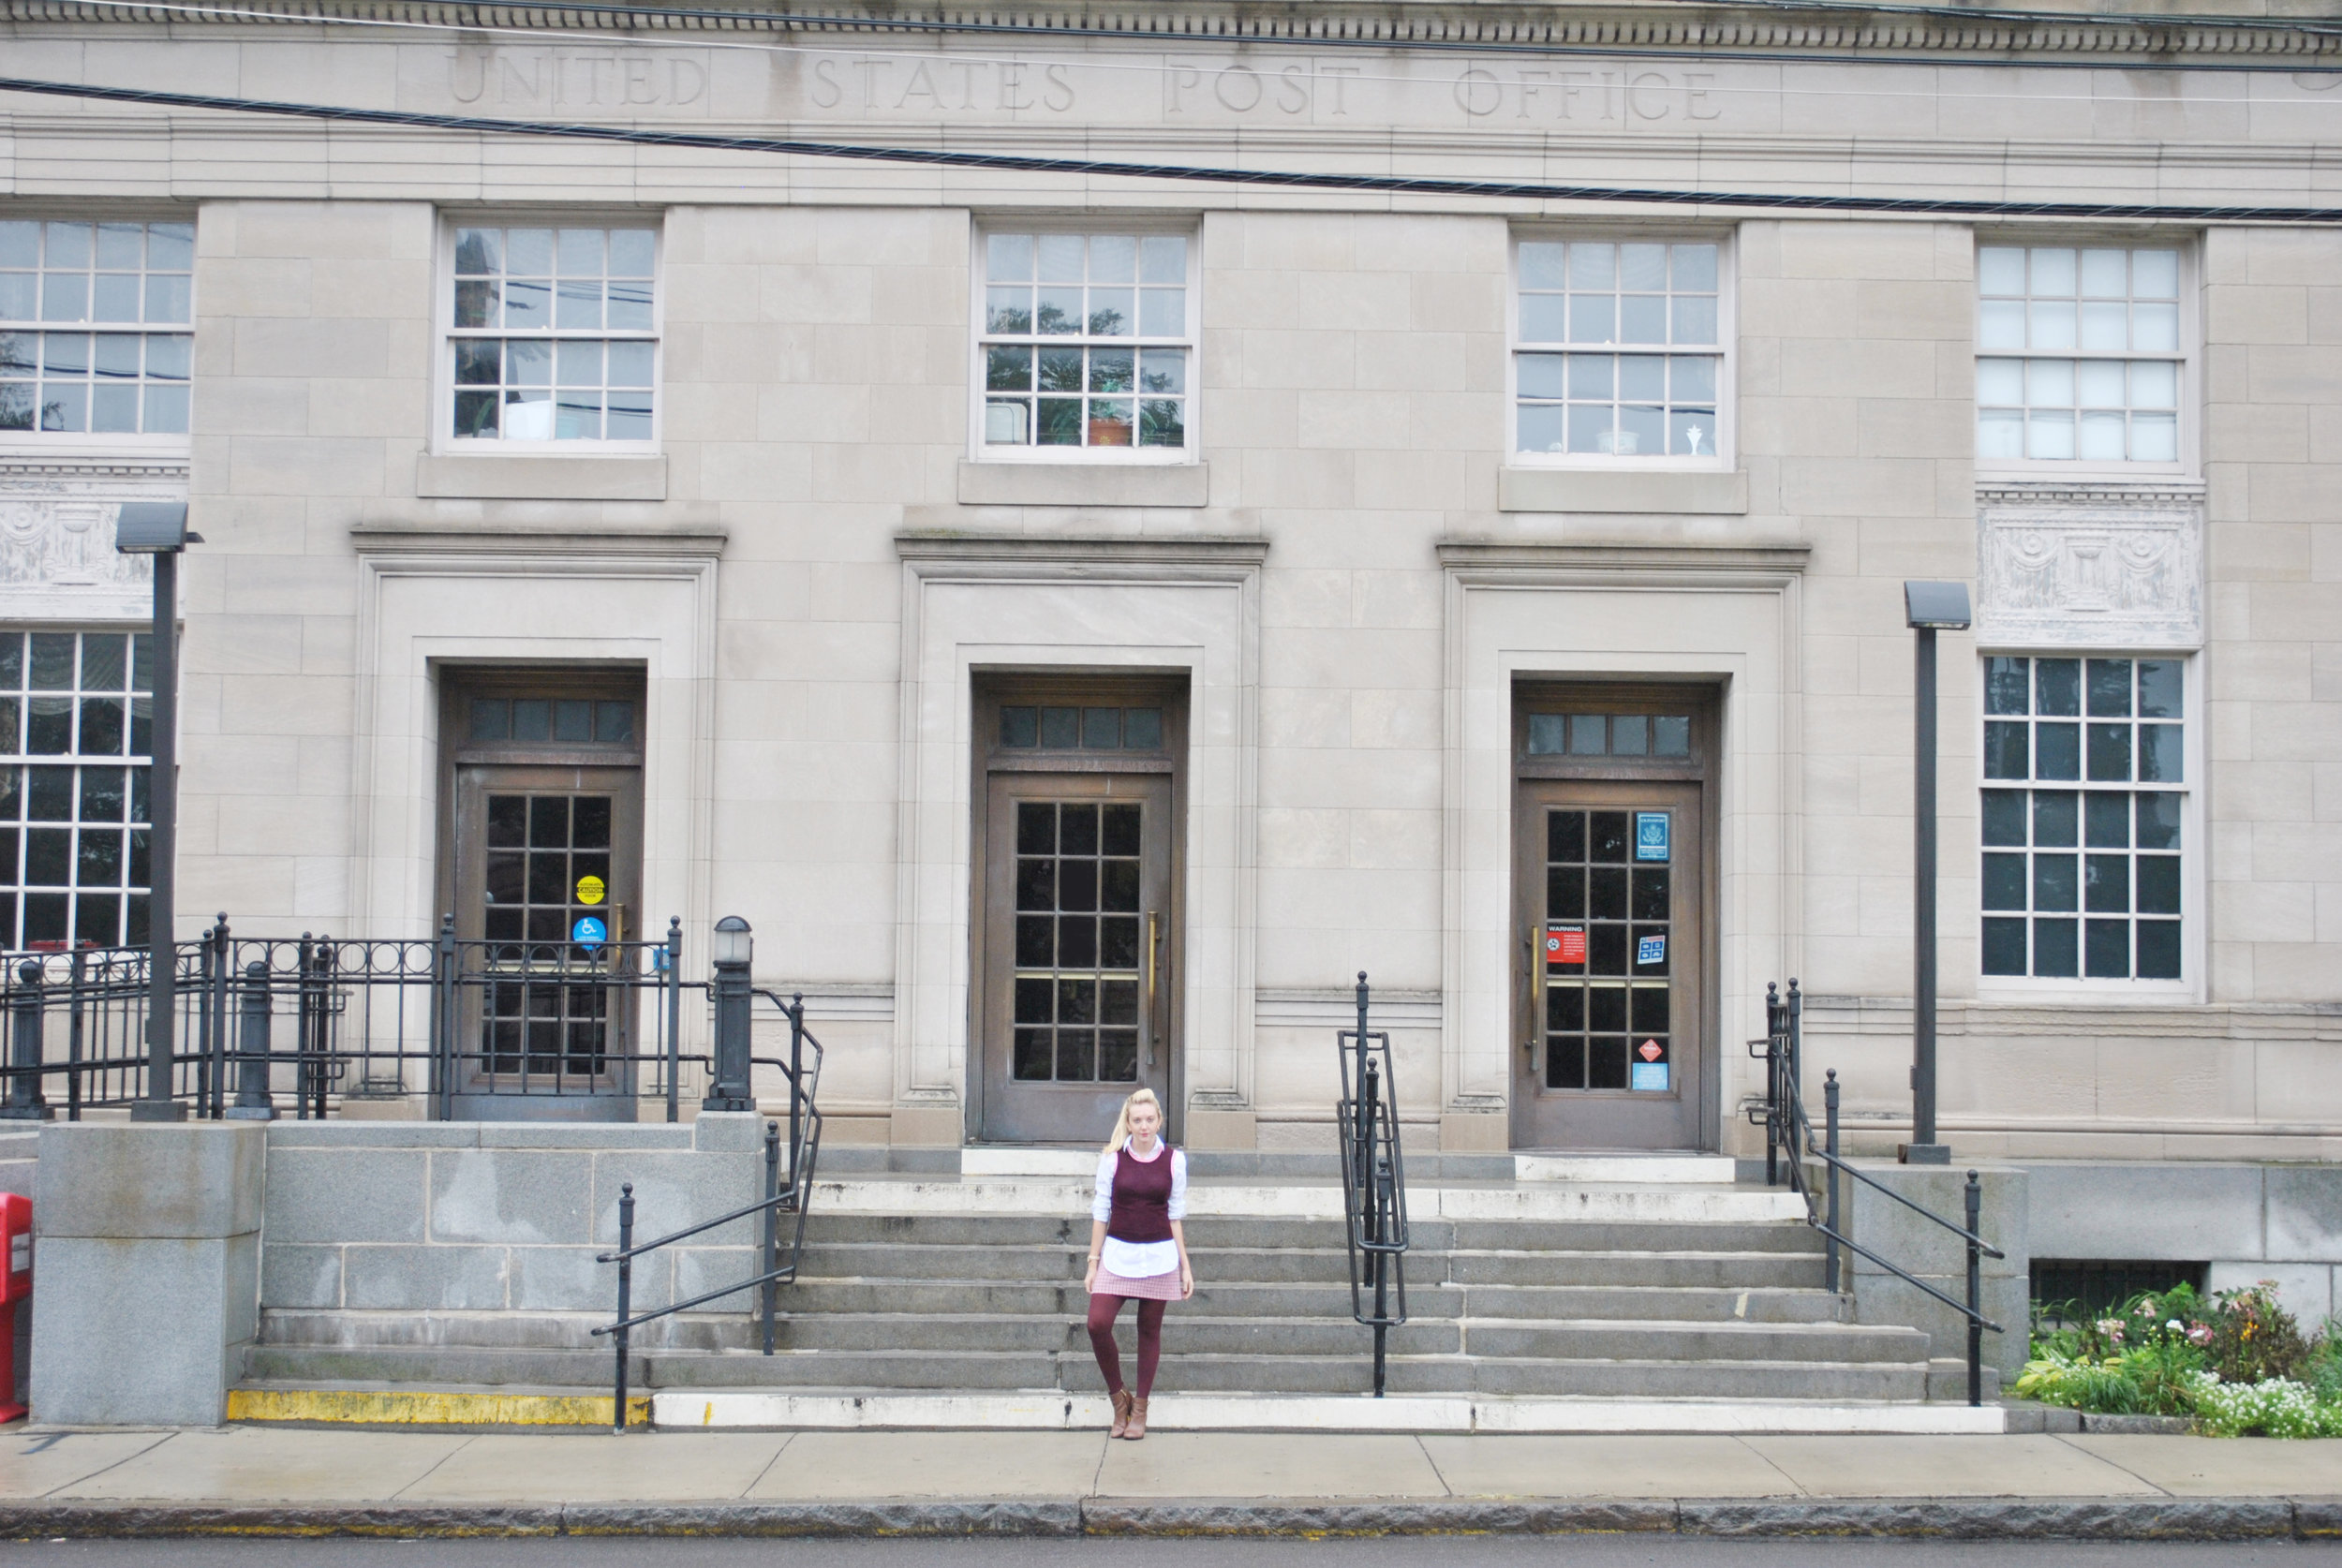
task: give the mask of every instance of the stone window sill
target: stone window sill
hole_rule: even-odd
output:
[[[1056,506],[1156,508],[1202,508],[1208,502],[1208,475],[1206,464],[988,463],[962,460],[958,468],[957,499],[963,505]]]
[[[578,456],[523,454],[423,453],[417,458],[416,493],[419,497],[443,498],[638,501],[662,501],[667,496],[667,460],[664,454],[638,456]]]
[[[1748,479],[1742,470],[1619,470],[1505,466],[1499,471],[1499,511],[1614,513],[1743,514],[1748,510]]]

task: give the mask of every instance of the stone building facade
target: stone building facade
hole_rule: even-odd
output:
[[[11,4],[2,33],[13,79],[165,94],[160,102],[9,91],[0,219],[0,683],[22,693],[22,766],[79,751],[81,794],[23,814],[10,942],[137,938],[142,788],[90,791],[137,755],[142,573],[107,548],[114,505],[185,495],[203,538],[185,568],[181,921],[388,938],[494,918],[492,794],[610,798],[616,817],[567,830],[633,931],[748,918],[761,982],[802,989],[827,1042],[832,1139],[892,1146],[1089,1140],[1131,1081],[1157,1083],[1198,1149],[1324,1148],[1352,975],[1371,974],[1414,1138],[1435,1148],[1751,1149],[1765,985],[1801,981],[1811,1072],[1836,1071],[1860,1147],[1908,1137],[1912,910],[1910,578],[1973,584],[1977,627],[1943,637],[1943,1130],[1960,1156],[2036,1165],[2037,1256],[2211,1263],[2214,1284],[2274,1275],[2307,1310],[2333,1309],[2342,1213],[2342,549],[2327,438],[2342,428],[2342,243],[2317,155],[2342,126],[2342,43],[2309,25],[1653,4],[1237,7],[954,19],[867,32],[739,13],[320,5],[302,14]],[[1115,173],[1130,165],[1448,181],[1415,191]],[[550,135],[575,126],[699,136],[693,146]],[[1004,168],[833,154],[1000,153]],[[526,909],[565,923],[585,909],[568,885]]]

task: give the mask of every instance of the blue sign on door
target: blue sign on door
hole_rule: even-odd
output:
[[[1668,862],[1670,858],[1669,832],[1670,819],[1669,813],[1662,812],[1637,812],[1636,817],[1636,860],[1647,862]]]
[[[578,944],[594,949],[603,944],[607,937],[607,928],[601,920],[593,916],[584,916],[577,920],[572,928],[572,940]]]
[[[1637,967],[1653,966],[1664,963],[1666,958],[1666,937],[1662,935],[1641,937],[1637,943]]]

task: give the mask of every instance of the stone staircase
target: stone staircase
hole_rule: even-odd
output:
[[[1820,1244],[1786,1194],[1705,1182],[1446,1181],[1415,1189],[1407,1323],[1389,1337],[1391,1394],[1502,1398],[1914,1404],[1928,1397],[1929,1338],[1916,1329],[1853,1323],[1847,1299],[1822,1290]],[[948,1176],[847,1177],[818,1189],[800,1280],[783,1290],[776,1355],[756,1354],[755,1321],[740,1312],[670,1318],[642,1336],[630,1377],[643,1391],[978,1395],[1043,1391],[1094,1395],[1102,1386],[1087,1342],[1079,1278],[1089,1230],[1078,1181],[1060,1172],[978,1172]],[[1187,1231],[1200,1285],[1194,1300],[1173,1307],[1157,1389],[1165,1394],[1352,1396],[1370,1387],[1371,1333],[1352,1322],[1337,1187],[1318,1180],[1196,1179]],[[606,1391],[613,1367],[600,1314],[269,1310],[246,1363],[245,1387],[406,1386]],[[1121,1329],[1127,1368],[1133,1331],[1126,1312]]]

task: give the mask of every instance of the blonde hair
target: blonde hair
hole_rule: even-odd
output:
[[[1162,1108],[1155,1093],[1150,1087],[1141,1087],[1126,1098],[1119,1111],[1112,1132],[1104,1149],[1108,1155],[1119,1152],[1129,1134],[1130,1113],[1134,1107],[1143,1104],[1154,1107],[1159,1117],[1158,1138],[1162,1137],[1161,1117]]]

